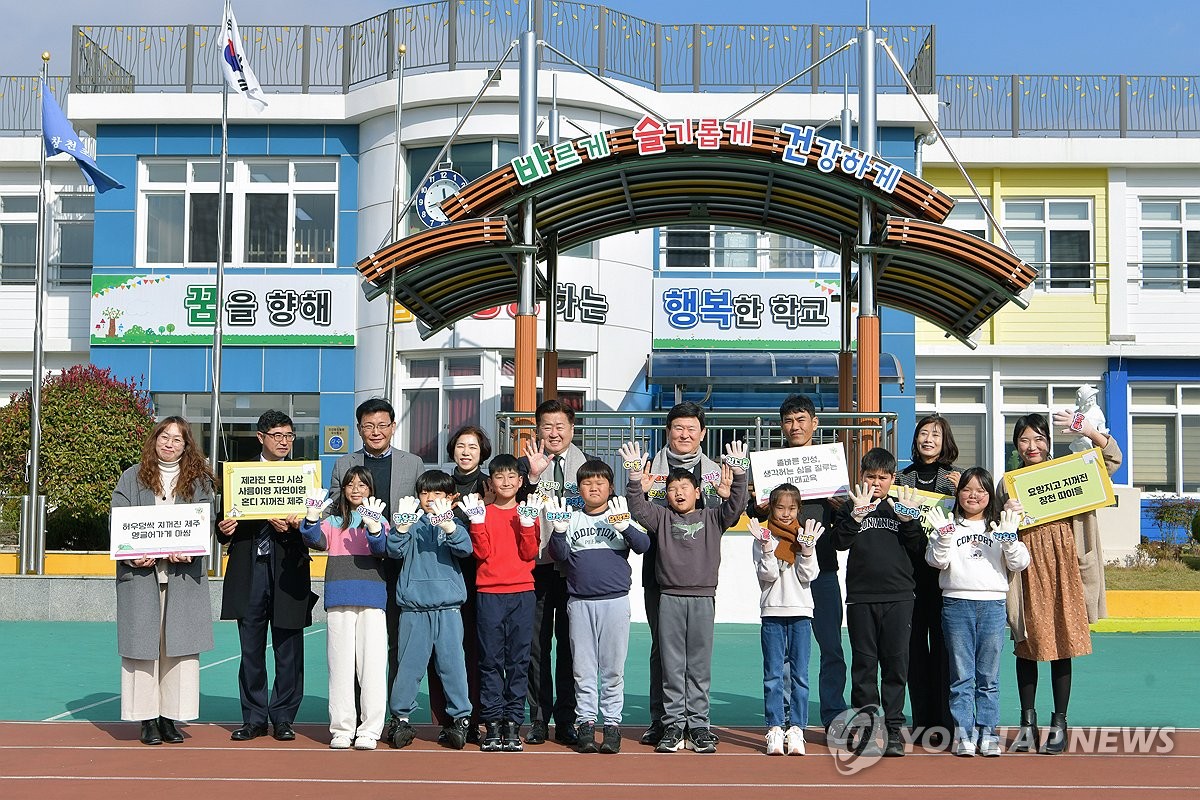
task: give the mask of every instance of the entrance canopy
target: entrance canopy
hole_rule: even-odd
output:
[[[389,291],[394,273],[395,297],[435,332],[481,309],[518,300],[518,247],[515,242],[521,206],[528,200],[534,201],[537,259],[544,260],[553,241],[560,251],[626,231],[681,224],[718,224],[763,230],[801,239],[835,252],[852,248],[858,237],[862,199],[873,202],[873,249],[880,254],[876,291],[881,303],[921,317],[970,345],[968,336],[1008,301],[1026,306],[1020,295],[1037,273],[1002,248],[941,225],[953,207],[954,200],[904,170],[820,136],[812,126],[753,126],[746,122],[726,122],[727,137],[716,131],[716,148],[674,123],[664,125],[647,117],[631,128],[614,130],[544,149],[540,144],[530,153],[468,184],[440,204],[451,223],[401,240],[360,261],[358,267],[377,293]]]

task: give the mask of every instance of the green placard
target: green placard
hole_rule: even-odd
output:
[[[1010,498],[1019,500],[1025,512],[1020,527],[1025,528],[1115,504],[1115,494],[1100,448],[1093,448],[1088,450],[1008,472],[1003,477]]]

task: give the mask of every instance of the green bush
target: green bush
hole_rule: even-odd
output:
[[[106,550],[108,546],[107,519],[112,492],[121,473],[140,458],[141,447],[155,424],[149,396],[134,381],[124,382],[116,379],[109,370],[81,364],[45,378],[42,385],[41,408],[42,425],[39,470],[41,492],[47,496],[47,549]],[[8,495],[6,514],[10,514],[28,490],[25,465],[30,443],[31,392],[15,393],[9,405],[0,409],[0,494]]]

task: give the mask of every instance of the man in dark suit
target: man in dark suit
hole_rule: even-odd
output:
[[[228,544],[228,562],[224,580],[221,619],[237,619],[240,643],[239,693],[244,724],[230,735],[233,741],[251,740],[268,733],[268,721],[274,726],[273,737],[282,742],[296,739],[292,726],[303,696],[303,629],[312,624],[311,610],[317,597],[310,589],[310,556],[298,530],[300,515],[283,519],[253,520],[222,519],[218,524],[218,540]],[[263,461],[282,461],[290,455],[295,437],[292,419],[282,412],[270,410],[261,415],[256,427]],[[274,684],[268,697],[265,643],[270,629],[275,669]]]
[[[356,410],[357,428],[363,442],[362,449],[339,458],[335,464],[330,482],[330,494],[334,497],[340,496],[342,475],[352,466],[362,466],[370,471],[376,490],[376,496],[385,501],[384,516],[390,520],[398,499],[415,494],[416,479],[424,470],[424,463],[416,455],[390,446],[396,424],[393,406],[383,398],[372,398],[361,403]],[[388,637],[388,697],[398,668],[398,637],[399,609],[396,603],[396,587],[401,561],[394,559],[385,559],[384,566],[388,590],[386,613]]]

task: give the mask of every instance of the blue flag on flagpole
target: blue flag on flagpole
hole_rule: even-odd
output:
[[[47,156],[52,156],[58,153],[66,153],[75,159],[89,185],[94,186],[97,192],[102,192],[115,188],[126,188],[122,184],[101,170],[92,156],[85,151],[83,144],[52,94],[43,83],[42,88],[42,132]]]

